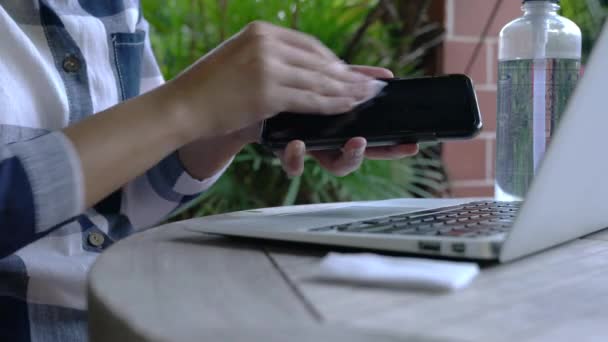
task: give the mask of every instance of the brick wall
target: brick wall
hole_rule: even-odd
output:
[[[444,143],[443,156],[450,179],[451,188],[454,197],[479,196],[492,196],[494,191],[495,136],[496,126],[496,86],[497,64],[497,37],[500,30],[506,23],[521,15],[521,1],[516,0],[503,1],[495,19],[471,69],[469,76],[474,80],[476,87],[484,124],[484,129],[478,137],[470,141]],[[494,6],[495,1],[489,0],[445,0],[445,23],[447,35],[443,48],[443,73],[464,73]]]

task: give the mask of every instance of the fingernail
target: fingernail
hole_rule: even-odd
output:
[[[372,99],[382,92],[381,91],[387,86],[387,83],[383,81],[377,80],[372,80],[367,83],[367,87],[368,91],[366,96],[355,102],[355,106],[357,106]]]
[[[305,144],[301,142],[297,144],[297,152],[298,156],[301,156],[305,154]]]
[[[362,157],[363,157],[364,153],[365,153],[365,149],[362,149],[358,148],[360,149],[356,149],[351,152],[351,157],[354,159],[358,159]]]
[[[373,96],[371,97],[374,97],[380,93],[387,85],[388,83],[383,81],[377,80],[373,80],[368,82],[368,85],[372,92],[373,92]]]

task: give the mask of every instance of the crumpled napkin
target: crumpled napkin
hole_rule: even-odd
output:
[[[331,252],[321,260],[318,278],[355,284],[379,286],[399,287],[448,291],[461,289],[469,285],[479,272],[479,267],[476,263],[444,261],[418,258],[384,256],[370,253],[345,254]]]

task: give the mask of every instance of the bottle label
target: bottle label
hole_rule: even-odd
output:
[[[555,129],[579,78],[581,61],[573,59],[536,59],[534,60],[521,60],[501,61],[499,65],[498,86],[497,143],[496,182],[502,191],[517,198],[523,198],[541,161],[550,138]]]
[[[538,59],[536,60],[523,60],[503,61],[499,63],[499,97],[498,120],[509,121],[509,117],[517,116],[517,121],[532,122],[535,110],[534,105],[538,108],[540,99],[544,104],[544,109],[548,119],[547,132],[549,137],[553,127],[555,127],[566,107],[568,100],[572,93],[579,78],[580,70],[580,61],[572,59]]]

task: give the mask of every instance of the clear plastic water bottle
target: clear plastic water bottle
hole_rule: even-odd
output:
[[[523,0],[524,15],[506,25],[499,34],[499,56],[496,169],[495,196],[497,200],[506,201],[523,200],[546,149],[551,135],[554,131],[579,78],[582,40],[580,28],[570,20],[558,14],[560,0]]]

